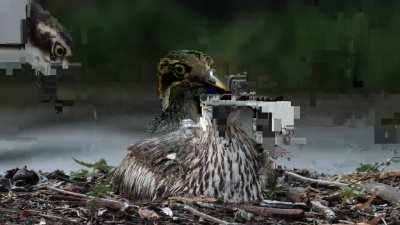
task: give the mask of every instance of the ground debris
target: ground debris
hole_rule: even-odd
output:
[[[271,224],[284,225],[328,224],[351,224],[368,225],[387,224],[395,225],[400,223],[400,205],[378,192],[371,191],[366,185],[379,184],[396,193],[400,190],[400,172],[378,173],[356,173],[338,177],[312,174],[308,172],[286,171],[282,175],[288,179],[281,179],[279,193],[275,198],[252,204],[225,204],[218,199],[200,196],[196,197],[172,197],[163,201],[156,201],[150,202],[129,200],[113,193],[108,188],[107,171],[101,170],[89,173],[87,177],[69,176],[60,171],[55,171],[51,173],[40,173],[23,168],[10,170],[3,176],[0,175],[0,225],[63,224],[169,224]],[[16,184],[21,185],[25,190],[18,189]]]

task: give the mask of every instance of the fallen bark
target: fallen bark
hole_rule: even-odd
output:
[[[366,184],[361,184],[361,187],[365,189],[368,193],[374,194],[381,198],[382,199],[389,202],[393,204],[399,204],[400,202],[400,189],[384,184],[380,183],[368,183]]]
[[[334,181],[330,181],[324,180],[316,179],[305,177],[295,173],[287,171],[283,172],[286,176],[302,182],[316,185],[323,186],[334,187],[338,188],[342,188],[348,186],[348,184],[343,183]]]

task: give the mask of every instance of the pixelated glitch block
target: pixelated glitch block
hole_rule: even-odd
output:
[[[396,144],[400,143],[400,114],[399,112],[395,112],[393,118],[384,118],[380,119],[380,124],[376,124],[374,128],[375,144]]]

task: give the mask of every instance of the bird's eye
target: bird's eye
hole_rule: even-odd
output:
[[[55,48],[54,49],[54,54],[58,57],[64,57],[66,54],[66,49],[62,46],[60,44],[56,44]]]
[[[186,67],[182,64],[178,64],[180,63],[174,65],[174,75],[178,77],[178,78],[182,78],[185,74],[187,71],[186,72]]]

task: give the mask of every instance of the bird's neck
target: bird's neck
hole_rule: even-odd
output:
[[[195,147],[193,153],[195,157],[193,164],[195,168],[202,168],[198,171],[194,171],[188,178],[189,184],[193,184],[191,192],[196,195],[214,196],[218,198],[222,198],[226,201],[235,202],[244,202],[257,200],[261,199],[261,182],[258,175],[260,164],[256,150],[250,137],[242,130],[238,124],[228,120],[224,128],[224,133],[222,136],[218,125],[213,121],[212,114],[204,105],[202,116],[196,128],[191,130],[194,137],[191,141]]]
[[[154,119],[150,125],[150,131],[153,133],[161,133],[173,131],[179,128],[180,124],[183,119],[192,119],[195,123],[199,122],[200,115],[200,107],[199,96],[196,90],[187,90],[175,96],[173,100],[170,104],[167,111],[163,111],[158,117]]]
[[[215,133],[215,134],[223,139],[228,139],[226,140],[230,141],[229,139],[237,137],[235,135],[231,135],[232,130],[234,130],[239,131],[239,132],[244,134],[244,138],[248,138],[251,139],[242,129],[239,122],[238,114],[236,114],[240,112],[233,112],[227,116],[223,123],[217,122],[215,118],[213,118],[213,112],[211,107],[207,106],[203,106],[201,110],[202,110],[202,114],[200,118],[199,117],[198,127],[204,131],[204,133]]]

